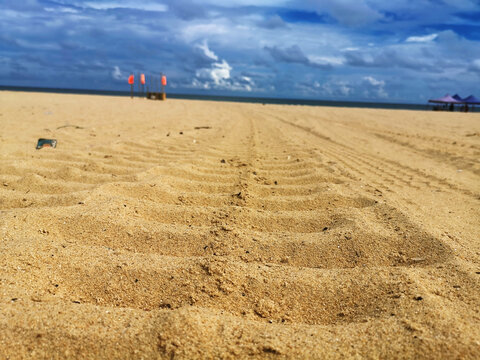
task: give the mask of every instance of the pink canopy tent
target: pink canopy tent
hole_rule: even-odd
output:
[[[468,97],[463,99],[457,94],[451,96],[448,94],[440,98],[434,99],[429,100],[430,103],[444,104],[442,108],[434,107],[434,110],[447,110],[454,111],[454,105],[464,105],[463,108],[465,112],[469,112],[469,106],[472,106],[471,110],[474,111],[475,105],[480,105],[480,99],[476,98],[473,94]]]
[[[462,104],[463,102],[464,101],[459,101],[448,94],[443,97],[437,99],[433,99],[429,100],[430,103],[434,103],[451,104]]]

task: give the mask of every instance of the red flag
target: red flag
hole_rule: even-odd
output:
[[[128,83],[131,85],[135,84],[134,83],[134,75],[130,75],[128,78]]]
[[[143,86],[145,83],[145,74],[141,74],[140,77],[140,81]]]
[[[166,86],[167,84],[167,79],[165,75],[163,75],[161,79],[162,86]]]

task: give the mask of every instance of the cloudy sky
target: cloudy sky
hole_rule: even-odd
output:
[[[163,71],[168,75],[170,92],[294,98],[406,102],[423,103],[427,98],[457,92],[463,97],[473,93],[480,97],[480,0],[258,0],[104,0],[0,0],[0,85],[37,86],[94,89],[128,90],[126,79],[130,72],[159,73]]]

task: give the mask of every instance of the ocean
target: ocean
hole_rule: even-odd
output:
[[[317,100],[279,98],[246,97],[234,96],[201,95],[195,94],[178,94],[167,92],[167,97],[171,99],[182,99],[195,100],[218,101],[271,104],[294,105],[322,106],[356,108],[388,109],[405,110],[414,110],[433,111],[433,105],[428,103],[422,104],[393,103],[373,102],[347,101]],[[30,92],[42,92],[53,93],[76,94],[101,95],[108,96],[130,96],[130,91],[94,90],[74,89],[35,87],[5,86],[0,86],[0,90]],[[474,112],[480,112],[480,105],[474,109]],[[135,97],[139,94],[135,92]]]

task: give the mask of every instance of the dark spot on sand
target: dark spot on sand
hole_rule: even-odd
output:
[[[263,350],[265,353],[269,353],[277,355],[280,355],[280,352],[276,349],[270,346],[265,346],[264,345]]]

